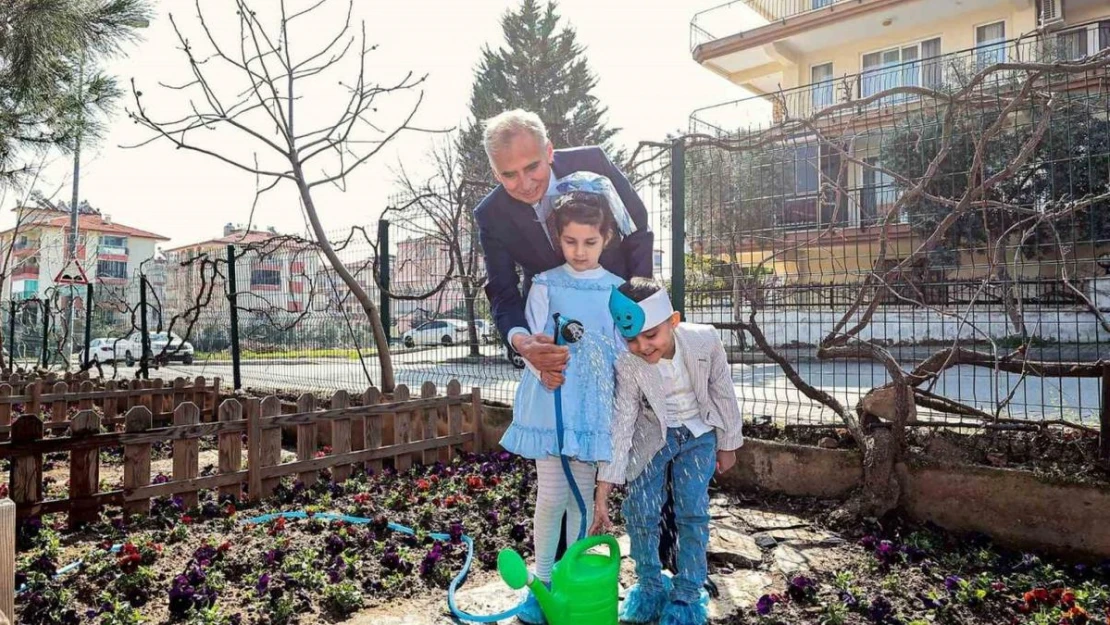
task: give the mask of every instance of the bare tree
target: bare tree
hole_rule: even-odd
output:
[[[1077,252],[1065,235],[1077,217],[1110,203],[1110,188],[1077,197],[1055,196],[1029,202],[1016,193],[996,192],[1003,187],[1024,189],[1043,165],[1035,162],[1054,116],[1064,105],[1057,89],[1066,89],[1073,77],[1106,76],[1110,63],[1110,51],[1078,62],[1002,62],[970,72],[959,85],[945,90],[910,86],[889,89],[862,99],[848,99],[808,115],[791,116],[785,108],[786,97],[777,98],[779,120],[766,130],[725,138],[691,134],[683,139],[693,148],[754,155],[802,136],[815,137],[822,153],[835,154],[840,164],[835,172],[819,169],[821,198],[834,208],[822,227],[807,234],[768,234],[760,249],[770,251],[753,267],[740,254],[752,234],[732,228],[718,238],[731,257],[734,322],[716,325],[749,334],[760,351],[783,370],[789,382],[806,397],[836,414],[863,452],[864,489],[844,510],[848,519],[860,514],[880,515],[896,507],[901,495],[895,467],[904,455],[907,428],[921,424],[918,408],[999,424],[1016,391],[996,392],[990,412],[935,393],[934,385],[944,371],[959,365],[988,368],[994,372],[1043,377],[1097,377],[1107,363],[1039,361],[1026,357],[1032,341],[1013,275],[1018,275],[1018,255],[1001,243],[1047,237],[1060,259],[1061,281],[1105,331],[1110,328],[1101,311],[1074,282],[1067,265]],[[869,391],[853,409],[806,379],[761,326],[772,265],[805,250],[828,244],[843,222],[836,214],[856,198],[846,183],[849,164],[894,179],[901,194],[878,218],[877,251],[860,281],[845,286],[854,294],[815,348],[818,360],[851,359],[875,362],[885,370],[891,382]],[[835,129],[859,124],[879,104],[911,100],[937,122],[935,150],[921,165],[920,175],[911,177],[852,153]],[[959,308],[937,306],[911,281],[906,280],[963,218],[992,223],[984,253],[987,262],[970,302]],[[912,367],[905,367],[882,343],[864,338],[881,305],[892,300],[954,320],[990,348],[966,348],[959,337]],[[1005,351],[970,317],[974,307],[991,290],[1002,293],[1000,300],[1011,325],[1021,329],[1022,345]],[[896,255],[890,238],[906,208],[923,200],[943,210],[909,252]],[[944,164],[955,148],[957,137],[968,146],[967,186],[947,197],[937,192]],[[985,107],[993,112],[983,123],[962,129],[973,136],[957,136],[961,116],[978,114]],[[1090,429],[1063,419],[1041,423]],[[1001,142],[1006,148],[988,155]]]
[[[472,357],[479,357],[481,337],[475,322],[477,318],[476,304],[487,278],[482,251],[479,243],[472,209],[483,194],[489,190],[489,183],[464,179],[462,164],[456,142],[452,137],[434,143],[430,151],[433,167],[432,173],[424,179],[415,179],[403,165],[399,166],[396,181],[402,202],[386,209],[382,216],[404,225],[406,229],[423,237],[433,248],[431,253],[446,255],[449,268],[444,276],[430,276],[431,280],[448,279],[458,283],[464,302],[468,327],[469,352]]]
[[[377,307],[337,255],[325,232],[313,193],[319,186],[334,185],[343,190],[348,176],[380,152],[393,139],[406,130],[420,130],[411,124],[423,96],[418,91],[408,112],[386,130],[377,111],[387,96],[416,92],[425,78],[409,74],[387,85],[371,78],[367,62],[375,48],[366,42],[365,24],[355,33],[352,28],[353,1],[348,0],[345,14],[335,34],[323,39],[310,25],[312,19],[319,21],[328,0],[266,3],[266,18],[260,5],[241,0],[226,3],[226,16],[213,20],[195,3],[203,50],[183,33],[175,16],[170,17],[193,78],[183,84],[162,86],[190,96],[187,114],[156,120],[144,104],[142,92],[133,85],[134,109],[128,111],[133,120],[155,132],[151,141],[163,139],[182,149],[198,152],[257,177],[260,196],[286,182],[292,183],[320,250],[361,305],[370,321],[382,370],[381,388],[388,392],[394,389],[394,376],[388,345]],[[322,105],[336,101],[335,84],[340,85],[344,107],[330,122],[306,128],[303,104],[310,99]],[[212,144],[212,130],[221,130],[256,147],[251,157]],[[217,38],[212,26],[222,20],[238,22],[238,38],[230,44]],[[324,45],[297,45],[306,32],[313,41],[324,40]],[[237,84],[230,84],[226,76],[236,76]]]

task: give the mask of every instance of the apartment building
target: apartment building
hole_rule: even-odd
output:
[[[285,313],[300,314],[308,310],[318,289],[316,283],[321,267],[315,245],[300,239],[285,237],[272,230],[253,230],[229,223],[224,227],[223,236],[166,250],[167,268],[166,288],[169,308],[178,312],[203,302],[203,315],[226,316],[229,311],[227,298],[228,246],[236,248],[235,269],[237,304],[247,317],[253,312],[261,316]]]
[[[106,214],[84,203],[79,209],[76,257],[90,280],[105,295],[96,297],[98,301],[109,301],[108,293],[133,304],[138,298],[138,282],[134,280],[144,266],[154,262],[158,254],[157,245],[170,239],[164,236],[115,222]],[[63,207],[36,206],[16,209],[18,226],[0,233],[0,249],[11,252],[8,275],[8,294],[12,299],[21,300],[47,297],[55,285],[54,279],[69,261],[70,212]]]
[[[775,255],[765,268],[781,281],[808,284],[852,281],[874,268],[880,248],[878,224],[903,191],[884,170],[893,143],[906,140],[897,128],[917,122],[919,138],[938,125],[937,101],[908,90],[884,97],[877,95],[901,87],[953,93],[981,69],[1006,61],[1051,63],[1082,60],[1110,47],[1110,4],[1103,0],[739,0],[696,13],[691,23],[691,54],[696,62],[751,94],[730,102],[697,110],[691,115],[690,132],[716,137],[749,138],[772,127],[786,130],[742,155],[687,154],[687,175],[702,176],[688,183],[688,213],[703,221],[692,226],[693,249],[750,268]],[[1044,90],[1063,93],[1095,121],[1108,118],[1106,68],[1047,81]],[[886,262],[897,263],[921,243],[908,215],[897,215],[897,226],[885,229]],[[982,265],[982,250],[965,246],[956,262],[936,261],[921,269],[948,278],[973,275]],[[975,88],[986,114],[999,111],[1008,94],[1007,72],[998,72]],[[1081,239],[1068,251],[1086,260],[1080,272],[1101,275],[1093,259],[1105,250],[1100,240]],[[1100,171],[1110,155],[1073,150],[1077,170]],[[1030,204],[1089,190],[1056,181],[1055,188],[1039,192]],[[1032,126],[1033,111],[1015,113],[1007,127]],[[1021,268],[1028,275],[1047,275],[1056,270],[1048,262]],[[1087,183],[1100,186],[1096,172]]]

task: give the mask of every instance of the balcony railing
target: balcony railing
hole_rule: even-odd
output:
[[[97,249],[98,256],[127,256],[129,253],[129,247],[111,246],[100,245]]]
[[[691,50],[702,44],[727,36],[746,32],[773,22],[781,21],[797,16],[821,10],[849,0],[736,0],[704,10],[694,15],[690,25],[690,46]]]
[[[712,134],[728,134],[761,129],[786,120],[806,118],[832,105],[867,99],[888,90],[901,87],[918,87],[940,92],[953,91],[967,84],[976,73],[993,64],[1004,62],[1064,62],[1077,60],[1073,50],[1059,44],[1054,35],[1046,38],[1027,37],[898,64],[884,65],[814,84],[741,99],[696,110],[690,116],[690,131]],[[905,111],[921,105],[921,96],[908,92],[900,92],[850,108],[844,115],[876,111],[882,112]],[[985,94],[1000,93],[1011,87],[1016,76],[1009,72],[1000,71],[991,74],[977,88]],[[744,120],[745,128],[738,128],[731,120]],[[1067,88],[1066,79],[1060,79],[1059,88]]]
[[[33,277],[38,277],[40,274],[40,267],[37,265],[25,265],[16,268],[12,274],[12,279],[17,279]]]

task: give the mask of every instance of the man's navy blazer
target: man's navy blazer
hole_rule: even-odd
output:
[[[533,207],[510,196],[499,184],[475,208],[475,217],[485,258],[488,278],[485,290],[491,304],[496,326],[504,338],[513,327],[528,328],[525,313],[524,298],[534,275],[558,267],[562,262],[545,234]],[[635,276],[651,277],[653,265],[653,234],[649,227],[646,208],[625,176],[608,158],[601,148],[590,146],[553,151],[552,175],[559,178],[578,171],[588,171],[606,176],[610,179],[636,226],[636,231],[605,250],[600,259],[602,266],[625,280]],[[516,266],[521,267],[525,281],[523,294]]]

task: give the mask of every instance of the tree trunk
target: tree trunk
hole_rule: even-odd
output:
[[[338,275],[351,291],[364,310],[370,322],[382,372],[380,385],[383,393],[392,393],[395,389],[395,380],[388,343],[377,307],[338,257],[330,243],[320,221],[308,186],[301,167],[294,154],[292,159],[296,181],[306,213],[320,248]]]
[[[476,358],[481,356],[480,347],[480,341],[477,330],[476,321],[475,299],[476,295],[474,290],[469,284],[469,278],[464,285],[464,296],[468,326],[468,337],[470,348],[469,355]]]

